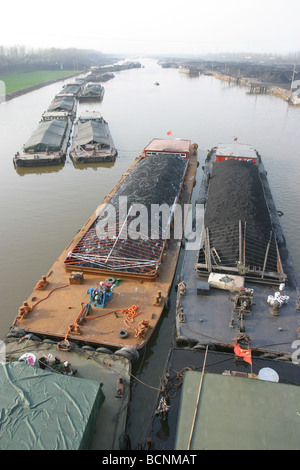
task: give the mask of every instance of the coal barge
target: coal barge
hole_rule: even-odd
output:
[[[68,350],[73,342],[95,347],[102,346],[121,354],[132,356],[146,344],[159,322],[162,313],[169,303],[169,291],[171,287],[181,246],[181,239],[156,237],[152,239],[150,234],[142,233],[136,238],[122,236],[124,229],[129,230],[135,220],[133,211],[135,203],[143,204],[148,210],[154,204],[165,204],[172,208],[174,204],[188,204],[192,193],[197,167],[197,146],[186,140],[176,140],[154,139],[144,150],[110,193],[58,258],[48,272],[37,284],[41,289],[35,288],[21,306],[13,325],[41,338],[51,338],[59,342],[59,349]],[[110,207],[117,216],[114,221],[106,220],[113,233],[101,233],[101,221]],[[168,223],[172,226],[172,210],[169,214]],[[119,214],[126,209],[124,220]],[[125,206],[118,205],[125,200]]]
[[[205,163],[203,178],[197,203],[198,213],[195,220],[198,243],[196,249],[186,249],[178,292],[176,316],[177,336],[177,343],[192,346],[204,346],[211,343],[218,347],[232,347],[232,343],[239,341],[247,348],[252,348],[265,352],[291,355],[291,345],[298,337],[299,320],[298,301],[299,292],[297,283],[281,226],[278,213],[273,200],[264,167],[259,153],[249,146],[234,143],[233,145],[220,145],[209,152]]]

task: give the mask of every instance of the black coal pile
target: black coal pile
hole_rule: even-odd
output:
[[[263,269],[266,251],[268,250],[266,271],[277,271],[277,264],[276,249],[273,234],[270,238],[272,227],[269,211],[266,203],[263,189],[257,167],[251,163],[231,159],[221,162],[215,163],[213,169],[209,184],[208,195],[204,223],[209,229],[210,245],[215,260],[224,265],[235,266],[239,259],[248,266],[254,266],[259,269]],[[240,244],[240,233],[242,233],[242,244]],[[240,229],[238,225],[241,220]]]
[[[180,192],[188,162],[188,160],[181,157],[162,155],[145,158],[138,163],[122,183],[111,199],[109,203],[113,205],[118,213],[120,202],[120,197],[127,197],[127,213],[129,213],[132,204],[141,204],[147,209],[149,216],[149,233],[150,235],[151,211],[151,206],[155,204],[166,204],[171,208]],[[100,214],[98,220],[101,220],[103,214]]]
[[[68,257],[67,263],[81,266],[122,271],[147,273],[157,270],[170,223],[170,212],[179,195],[183,183],[188,160],[178,156],[158,155],[144,158],[136,165],[120,185],[96,220]],[[167,208],[166,215],[162,216],[162,211],[158,211],[158,207],[163,205]],[[153,213],[153,205],[158,206],[154,217]],[[153,224],[156,231],[153,235]],[[132,234],[131,227],[135,228]]]

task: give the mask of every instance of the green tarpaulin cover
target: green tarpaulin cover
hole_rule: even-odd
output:
[[[57,99],[53,100],[48,109],[48,111],[57,111],[59,110],[72,111],[73,107],[74,107],[75,101],[73,97],[57,97]]]
[[[107,129],[104,123],[98,122],[91,120],[84,122],[78,122],[78,133],[76,139],[76,144],[83,145],[94,142],[97,143],[103,143],[109,146],[110,142],[107,133]]]
[[[94,95],[101,95],[103,93],[103,89],[102,86],[93,85],[95,86],[90,86],[85,89],[81,94],[81,96],[89,95],[93,94]]]
[[[188,450],[189,440],[192,434],[190,449],[205,450],[300,450],[300,387],[283,383],[278,383],[255,379],[206,373],[203,379],[195,422],[194,421],[195,413],[202,372],[187,371],[184,376],[183,387],[178,418],[175,450]]]
[[[41,121],[37,128],[29,139],[24,146],[24,151],[27,152],[31,150],[34,151],[59,151],[61,148],[67,127],[69,123],[66,121],[53,120],[49,121]]]
[[[88,449],[95,427],[97,417],[101,406],[104,400],[104,396],[99,382],[59,374],[54,372],[42,370],[37,367],[29,365],[23,362],[13,362],[9,363],[0,363],[0,407],[1,411],[0,450],[75,450]]]

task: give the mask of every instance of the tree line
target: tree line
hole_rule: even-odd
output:
[[[103,65],[115,61],[117,58],[111,58],[99,51],[71,48],[66,49],[52,48],[37,49],[29,48],[23,45],[6,46],[0,45],[0,73],[4,74],[23,69],[26,71],[40,69],[58,69],[81,70],[92,65]]]

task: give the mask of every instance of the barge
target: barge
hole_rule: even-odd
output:
[[[218,349],[232,350],[234,344],[240,344],[243,348],[252,350],[257,354],[273,354],[290,358],[292,353],[292,343],[299,338],[299,291],[286,243],[279,219],[282,214],[276,210],[260,154],[250,146],[235,143],[227,145],[220,145],[209,152],[205,163],[203,177],[194,215],[196,243],[186,250],[177,293],[176,318],[177,344],[193,347],[204,348],[209,344]]]
[[[172,348],[169,353],[161,378],[161,390],[157,395],[147,430],[142,443],[143,450],[149,450],[157,452],[171,450],[191,452],[206,450],[299,450],[300,434],[298,423],[299,414],[297,405],[300,397],[300,388],[299,359],[297,364],[290,362],[263,357],[255,357],[252,365],[230,352],[215,351],[211,349],[201,350],[193,348]]]
[[[74,136],[72,148],[70,152],[70,157],[74,163],[107,162],[111,162],[115,161],[117,154],[108,124],[102,117],[101,113],[94,111],[88,111],[81,113],[74,127]]]
[[[16,153],[13,159],[14,165],[17,167],[32,167],[58,165],[63,165],[66,159],[73,123],[72,116],[66,111],[49,112],[44,113],[44,114],[42,119],[32,135],[24,145],[22,150]]]
[[[53,99],[46,112],[48,113],[59,112],[67,112],[70,116],[72,120],[74,120],[76,116],[77,104],[77,100],[72,96],[60,97],[58,96]]]
[[[169,302],[169,295],[181,247],[181,237],[162,236],[159,211],[155,227],[159,227],[158,236],[147,233],[147,226],[136,216],[142,205],[147,210],[164,204],[168,208],[166,227],[172,229],[174,204],[181,206],[189,203],[193,188],[197,169],[197,145],[185,140],[153,139],[131,166],[55,262],[20,308],[12,326],[22,328],[27,334],[32,333],[41,338],[51,338],[59,342],[61,349],[69,350],[71,341],[93,347],[104,346],[119,354],[132,357],[132,350],[141,350],[149,340]],[[144,227],[137,236],[130,236],[136,224]]]
[[[1,408],[4,412],[0,434],[0,445],[2,450],[124,450],[131,446],[126,430],[127,408],[130,396],[131,361],[124,357],[111,355],[104,349],[93,350],[89,348],[73,345],[72,351],[58,350],[57,345],[54,341],[47,340],[43,341],[39,338],[16,327],[10,331],[4,342],[6,357],[0,372],[2,393],[0,397]]]
[[[61,91],[55,96],[60,97],[73,97],[77,98],[80,93],[82,89],[82,85],[78,83],[70,83],[63,86],[63,87]]]
[[[88,101],[100,101],[100,103],[103,99],[105,90],[103,86],[102,86],[98,83],[89,83],[91,82],[87,83],[79,94],[78,97],[79,102]]]

